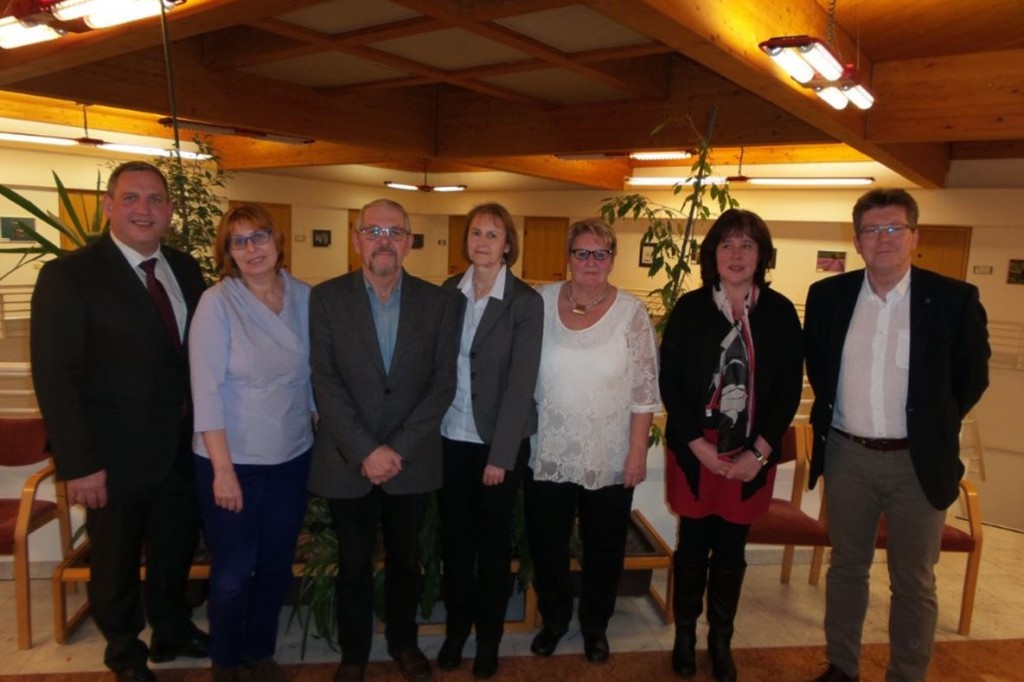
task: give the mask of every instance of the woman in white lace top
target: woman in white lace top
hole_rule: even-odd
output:
[[[616,238],[611,228],[601,220],[591,219],[574,223],[569,230],[570,281],[540,287],[545,307],[545,322],[537,391],[539,422],[525,488],[527,535],[534,564],[534,582],[544,626],[531,645],[532,652],[543,657],[552,654],[571,621],[573,596],[569,568],[569,543],[574,519],[579,516],[583,569],[579,615],[586,658],[596,663],[610,656],[605,630],[615,607],[615,596],[622,569],[633,491],[646,477],[647,440],[653,414],[661,409],[658,385],[657,350],[653,329],[645,307],[639,300],[607,282],[615,261]]]

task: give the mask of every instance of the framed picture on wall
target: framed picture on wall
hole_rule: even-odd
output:
[[[27,218],[4,217],[0,219],[0,237],[6,241],[31,242],[36,241],[25,230],[35,231],[35,218]]]
[[[332,235],[330,230],[316,229],[312,229],[312,247],[329,247],[331,244],[332,238],[331,240]]]
[[[648,268],[653,264],[654,244],[641,243],[639,254],[639,261],[638,266]]]
[[[824,251],[820,250],[817,252],[816,271],[821,272],[845,272],[846,251]]]
[[[1010,259],[1008,268],[1007,283],[1014,284],[1024,284],[1024,259]]]

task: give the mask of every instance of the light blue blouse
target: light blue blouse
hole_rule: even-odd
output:
[[[194,452],[208,458],[201,435],[203,431],[225,429],[232,461],[236,464],[274,465],[287,461],[306,452],[313,444],[311,416],[315,409],[310,382],[308,315],[310,287],[281,270],[285,288],[283,310],[277,315],[253,295],[238,278],[226,278],[203,294],[193,318],[189,338],[190,365],[194,408]]]

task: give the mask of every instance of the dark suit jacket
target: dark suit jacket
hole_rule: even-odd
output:
[[[320,420],[314,448],[309,490],[326,498],[357,498],[369,492],[373,485],[360,473],[363,460],[380,445],[387,444],[403,458],[403,470],[381,487],[390,494],[426,493],[440,487],[442,480],[440,423],[455,394],[455,363],[458,347],[458,301],[448,292],[403,271],[398,331],[390,372],[384,369],[363,273],[359,270],[327,281],[313,288],[310,303],[310,351],[313,386]]]
[[[488,464],[513,471],[522,440],[536,432],[537,414],[534,392],[538,373],[544,320],[543,300],[538,292],[507,270],[502,300],[489,299],[472,341],[470,356],[473,414],[476,427],[481,439],[490,446]],[[449,278],[442,286],[455,294],[464,312],[468,300],[458,289],[462,274]]]
[[[990,354],[985,313],[976,287],[912,266],[910,285],[910,359],[906,416],[911,458],[924,493],[936,509],[944,509],[957,499],[959,482],[964,470],[959,458],[959,432],[961,420],[982,395],[988,384],[988,359]],[[808,376],[815,395],[811,415],[814,437],[811,482],[813,488],[824,467],[826,437],[831,427],[843,349],[857,299],[864,281],[865,271],[859,270],[816,282],[809,290],[805,314],[805,351]]]
[[[704,414],[709,383],[720,362],[721,342],[728,332],[729,323],[715,305],[710,287],[704,287],[683,296],[674,307],[663,335],[661,354],[660,390],[667,413],[666,442],[675,453],[692,491],[697,493],[701,466],[689,448],[688,443],[703,435]],[[751,444],[760,434],[773,448],[768,460],[773,464],[779,460],[781,439],[799,405],[802,381],[801,329],[794,306],[787,298],[769,288],[763,288],[749,318],[755,351],[755,402],[754,419],[751,429]],[[754,478],[743,485],[743,499],[748,498],[765,485],[767,473],[767,466]]]
[[[186,350],[176,350],[144,285],[107,233],[95,243],[43,265],[32,298],[31,335],[32,373],[40,409],[45,422],[59,479],[74,479],[105,469],[109,494],[131,493],[161,480],[170,470],[182,438],[191,438],[191,418],[183,425],[182,405],[189,403],[189,380]],[[189,321],[205,285],[199,268],[192,257],[168,247],[161,248],[176,278],[187,305]]]

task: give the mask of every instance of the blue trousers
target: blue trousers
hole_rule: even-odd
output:
[[[206,538],[211,551],[211,571],[208,613],[210,628],[212,662],[225,667],[240,665],[244,659],[253,660],[274,656],[280,611],[293,579],[292,569],[297,541],[307,506],[307,484],[312,451],[279,465],[234,465],[243,496],[242,512],[229,511],[214,504],[212,467],[208,459],[196,455],[196,480]]]

